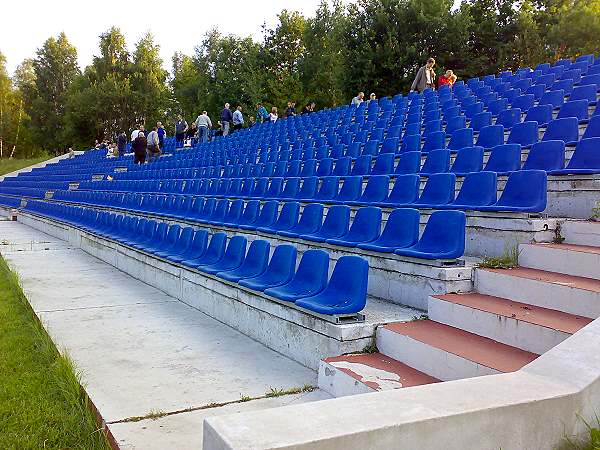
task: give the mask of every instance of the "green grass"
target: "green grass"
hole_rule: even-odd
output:
[[[511,247],[506,247],[502,256],[496,257],[485,257],[482,262],[477,265],[481,268],[506,269],[516,267],[518,266],[518,262],[519,252],[518,245],[515,245]]]
[[[104,433],[98,429],[94,416],[88,407],[72,363],[67,357],[60,355],[32,311],[19,286],[17,276],[10,271],[5,261],[0,258],[0,449],[79,449],[84,450],[109,449]]]
[[[4,158],[0,159],[0,175],[2,175],[13,172],[13,171],[39,163],[46,160],[50,158],[49,156],[45,155],[36,158],[28,159],[18,159],[14,158],[12,159]]]

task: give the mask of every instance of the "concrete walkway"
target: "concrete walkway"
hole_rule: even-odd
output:
[[[0,252],[20,277],[22,287],[33,308],[59,349],[69,354],[82,374],[85,388],[122,449],[201,449],[203,417],[329,398],[320,391],[264,399],[271,390],[288,390],[317,383],[315,372],[273,351],[231,328],[63,242],[16,222],[0,221]],[[146,416],[161,416],[154,419]]]

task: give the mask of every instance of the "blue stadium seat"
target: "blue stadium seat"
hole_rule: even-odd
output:
[[[475,115],[472,119],[470,123],[470,127],[475,131],[480,131],[484,127],[492,124],[492,113],[488,111],[485,111]],[[461,128],[466,128],[465,126]]]
[[[213,264],[219,261],[223,256],[225,249],[227,235],[224,233],[216,233],[213,234],[206,250],[200,257],[193,259],[188,259],[181,261],[182,264],[193,268],[207,264]]]
[[[596,85],[585,85],[583,86],[579,86],[574,88],[572,94],[571,92],[570,101],[579,100],[587,100],[590,105],[597,105],[596,90],[597,90]]]
[[[350,174],[351,161],[352,161],[350,157],[342,157],[338,159],[337,158],[335,166],[332,172],[332,176],[345,176]]]
[[[280,286],[285,284],[291,280],[294,274],[297,254],[297,248],[291,245],[278,245],[275,249],[266,270],[261,274],[257,276],[242,279],[238,281],[239,284],[248,288],[259,291],[263,291],[269,288]]]
[[[332,174],[334,161],[332,158],[322,158],[319,162],[316,172],[316,176],[320,177],[329,176]]]
[[[423,145],[422,152],[428,152],[433,150],[444,149],[445,147],[446,137],[446,133],[442,131],[430,133],[425,136],[425,141]]]
[[[519,170],[521,165],[521,146],[518,144],[503,144],[493,148],[483,171],[490,171],[495,172],[499,175],[507,175],[514,171]]]
[[[526,115],[525,121],[534,121],[538,123],[538,126],[546,126],[549,121],[553,119],[552,106],[550,105],[540,105],[530,108]]]
[[[379,237],[380,231],[382,213],[380,208],[371,206],[372,207],[359,208],[347,233],[338,238],[327,239],[325,243],[342,246],[354,247],[359,243],[364,243],[373,241]]]
[[[489,103],[488,107],[488,111],[495,117],[497,117],[500,112],[507,109],[508,105],[508,100],[504,98],[503,98],[496,100]]]
[[[270,200],[263,204],[259,214],[255,221],[249,224],[241,224],[237,227],[244,230],[255,230],[260,227],[266,227],[272,225],[275,221],[277,217],[278,205],[278,201],[274,200]]]
[[[347,314],[356,313],[365,308],[368,282],[368,272],[369,268],[366,260],[356,256],[342,256],[338,260],[335,266],[331,277],[327,285],[323,291],[313,296],[303,298],[296,300],[296,305],[303,308],[322,314]]]
[[[297,269],[292,279],[287,283],[277,287],[269,288],[264,291],[265,294],[279,299],[284,301],[293,302],[301,298],[315,295],[319,293],[326,287],[328,279],[329,263],[329,256],[326,252],[321,250],[312,249],[304,252]]]
[[[418,173],[421,165],[421,151],[416,151],[414,152],[407,152],[400,155],[400,159],[398,164],[394,172],[396,175],[411,174]]]
[[[466,219],[464,212],[450,210],[448,211],[434,211],[431,215],[419,240],[416,244],[410,247],[395,250],[394,253],[401,256],[430,260],[437,259],[455,259],[464,255]]]
[[[203,222],[210,224],[222,224],[224,220],[230,205],[230,201],[226,199],[218,200],[214,211],[208,218],[202,219],[202,223]]]
[[[433,174],[438,173],[448,172],[450,163],[450,150],[433,150],[427,154],[427,157],[419,173],[422,175],[429,175]]]
[[[521,170],[512,173],[509,177],[502,193],[499,199],[495,205],[478,207],[478,210],[483,211],[529,212],[541,212],[545,210],[547,202],[547,176],[545,171],[537,170]]]
[[[506,142],[508,144],[520,144],[522,147],[527,148],[533,144],[539,141],[538,123],[534,121],[525,121],[518,124],[514,125],[512,129]]]
[[[504,127],[499,124],[497,125],[493,125],[487,126],[481,129],[479,134],[475,145],[488,149],[504,143]]]
[[[536,99],[534,94],[525,94],[516,98],[511,104],[511,108],[519,108],[521,111],[526,113],[529,109],[533,107]]]
[[[456,175],[452,173],[442,173],[429,176],[421,194],[415,203],[410,205],[411,206],[419,208],[434,208],[439,205],[443,205],[453,202],[455,195],[455,187]]]
[[[371,175],[385,175],[393,173],[394,165],[394,161],[395,155],[391,153],[382,153],[376,157],[374,166],[371,171]]]
[[[362,176],[349,176],[344,178],[342,186],[337,194],[334,198],[329,200],[329,203],[344,203],[352,201],[356,201],[360,197],[362,190]]]
[[[490,205],[496,203],[497,197],[497,176],[495,172],[482,171],[480,172],[473,172],[466,175],[463,181],[460,191],[453,202],[440,208],[458,209],[462,210],[467,209],[475,210],[479,208],[477,207]]]
[[[398,248],[410,247],[418,241],[419,233],[419,225],[420,217],[419,210],[411,208],[399,208],[392,211],[388,217],[386,224],[379,238],[371,242],[365,243],[359,243],[356,247],[366,250],[378,252],[385,252],[389,253]]]
[[[279,231],[276,234],[287,237],[297,237],[303,234],[309,234],[317,232],[320,228],[322,224],[324,207],[322,204],[312,203],[305,206],[298,222],[291,229]]]
[[[420,178],[418,175],[412,174],[396,175],[394,184],[387,198],[379,204],[382,206],[394,207],[400,205],[411,204],[415,202],[419,194]]]
[[[547,171],[560,170],[564,168],[565,160],[565,143],[561,140],[548,140],[534,144],[531,148],[523,166],[523,170],[543,170]]]
[[[452,134],[450,140],[448,144],[448,149],[456,151],[461,148],[473,146],[473,128],[462,128],[464,129],[455,130]]]
[[[416,134],[414,135],[404,136],[401,144],[400,153],[415,151],[421,151],[421,134]]]
[[[357,158],[351,171],[350,175],[355,176],[369,175],[371,170],[372,160],[372,155],[363,155]]]
[[[600,115],[592,116],[590,120],[582,137],[584,139],[595,137],[600,137]]]
[[[398,152],[400,147],[399,141],[399,137],[387,137],[383,142],[380,153],[385,154],[389,153],[394,154]]]
[[[280,199],[288,200],[295,199],[299,191],[301,178],[297,177],[291,177],[285,179],[285,185],[279,196]]]
[[[564,170],[551,171],[550,174],[555,175],[580,174],[595,174],[600,173],[600,137],[593,137],[580,140],[577,145],[573,154],[569,162]]]
[[[330,177],[325,177],[322,181],[321,185],[318,191],[314,197],[315,200],[324,201],[329,201],[336,197],[338,193],[339,183],[339,177],[335,176]]]
[[[556,118],[559,119],[570,117],[574,117],[582,124],[587,123],[589,119],[588,105],[588,101],[584,99],[580,100],[576,100],[565,102],[558,113]]]
[[[315,176],[316,177],[309,177],[302,179],[302,184],[297,194],[294,198],[295,199],[304,201],[308,200],[312,200],[317,195],[317,191],[319,179]],[[332,178],[337,179],[337,177],[327,177],[324,179]]]
[[[566,117],[568,118],[556,119],[549,122],[546,130],[541,141],[556,140],[560,140],[564,141],[566,145],[575,145],[579,138],[579,133],[578,120],[573,117]]]
[[[473,147],[466,147],[459,150],[450,170],[453,173],[458,176],[463,176],[468,173],[481,171],[483,167],[483,162],[484,148],[480,146],[475,146]]]
[[[448,119],[447,124],[445,129],[446,133],[450,134],[456,130],[464,128],[466,128],[466,117],[464,116],[455,116]]]
[[[290,229],[295,226],[298,222],[300,210],[300,203],[296,202],[285,202],[276,221],[270,225],[256,228],[256,231],[267,233],[275,233],[279,231],[284,231]]]
[[[240,218],[237,222],[224,222],[223,225],[228,227],[245,226],[252,225],[257,219],[259,214],[260,206],[260,200],[252,200],[247,202],[246,203],[243,212]]]
[[[208,232],[205,230],[197,230],[194,234],[193,239],[189,247],[182,253],[178,255],[169,257],[173,262],[180,263],[186,260],[194,260],[201,257],[207,249],[208,239]]]
[[[564,102],[564,98],[565,94],[563,90],[557,90],[555,91],[549,91],[544,93],[540,99],[538,104],[541,105],[549,104],[555,109],[559,109]]]
[[[347,234],[350,216],[350,208],[345,205],[334,205],[329,208],[327,214],[323,223],[319,230],[315,232],[299,235],[303,239],[318,242],[325,242],[327,239],[340,237]]]
[[[216,263],[200,265],[196,267],[200,271],[211,274],[215,274],[219,272],[233,270],[241,266],[244,260],[247,243],[247,239],[242,236],[233,236],[229,241],[222,258]]]
[[[232,269],[219,272],[215,275],[219,277],[232,282],[236,282],[244,278],[252,278],[263,274],[267,267],[269,257],[270,243],[264,240],[257,239],[251,242],[250,246],[243,262],[239,267]]]
[[[382,202],[387,198],[390,179],[388,175],[378,175],[369,177],[364,191],[356,201],[349,201],[348,204],[368,204]]]

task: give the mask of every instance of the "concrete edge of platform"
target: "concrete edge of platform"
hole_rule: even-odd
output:
[[[204,450],[239,450],[249,448],[247,443],[252,441],[252,448],[269,449],[338,449],[393,448],[401,441],[403,448],[444,448],[448,450],[471,448],[476,441],[479,448],[525,449],[554,448],[568,437],[583,437],[587,430],[585,422],[594,423],[600,405],[600,355],[597,351],[600,341],[600,319],[595,321],[519,371],[513,373],[481,377],[327,400],[321,403],[204,419]],[[303,417],[302,427],[298,427],[297,417]]]

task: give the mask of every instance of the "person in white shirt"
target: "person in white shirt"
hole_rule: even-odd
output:
[[[351,104],[351,105],[356,106],[360,105],[363,101],[364,97],[364,92],[359,92],[357,96],[352,99]]]
[[[157,131],[157,127],[154,127],[153,130],[148,133],[147,140],[147,144],[148,162],[152,162],[153,159],[160,157],[161,151],[159,144],[159,136]]]
[[[233,127],[234,131],[237,131],[243,128],[244,122],[244,120],[242,112],[242,106],[240,105],[239,104],[233,114]]]
[[[198,130],[198,134],[199,142],[202,143],[208,142],[208,136],[210,128],[212,128],[212,123],[207,113],[207,111],[203,111],[201,115],[198,116],[195,122],[197,126]]]
[[[276,122],[278,119],[278,112],[277,107],[273,106],[269,115],[269,118],[270,122]]]
[[[134,130],[131,134],[131,141],[133,142],[138,136],[140,132],[144,133],[145,135],[145,130],[143,125],[140,125],[138,129]]]

